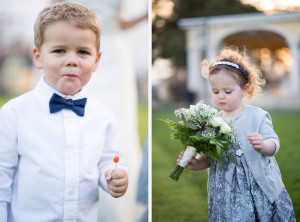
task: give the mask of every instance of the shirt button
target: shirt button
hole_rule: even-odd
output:
[[[71,188],[68,192],[69,195],[73,195],[74,193],[74,192]]]
[[[250,160],[246,161],[250,164],[252,161]]]
[[[258,177],[257,182],[260,182],[262,180],[259,178]]]
[[[72,125],[74,122],[74,120],[72,119],[68,119],[67,123],[68,121],[68,124]]]
[[[73,153],[70,153],[67,155],[69,159],[72,159],[73,155]]]
[[[269,199],[272,200],[274,198],[271,196],[269,196]]]

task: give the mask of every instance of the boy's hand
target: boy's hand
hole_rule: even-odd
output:
[[[111,195],[112,196],[116,198],[120,197],[124,195],[127,189],[128,185],[128,176],[126,172],[122,169],[118,169],[112,170],[114,169],[110,169],[105,172],[105,177],[106,179],[109,192]]]

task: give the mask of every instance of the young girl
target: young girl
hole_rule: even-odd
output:
[[[209,65],[206,60],[202,64],[202,71],[204,77],[208,78],[213,95],[214,104],[221,109],[221,114],[223,119],[231,118],[235,119],[238,128],[237,143],[229,152],[232,152],[236,157],[238,165],[236,165],[228,159],[229,163],[228,168],[224,168],[218,164],[215,160],[203,156],[199,156],[190,160],[187,168],[194,170],[200,170],[210,167],[209,171],[208,188],[208,200],[209,210],[208,215],[209,221],[273,221],[295,221],[292,202],[283,184],[278,166],[274,156],[277,152],[279,148],[279,139],[273,129],[270,115],[265,111],[257,107],[250,106],[243,103],[244,98],[251,99],[260,94],[265,83],[260,71],[255,65],[251,63],[250,58],[244,53],[232,48],[224,48],[220,53],[216,61]],[[182,157],[184,153],[181,153],[178,162]]]

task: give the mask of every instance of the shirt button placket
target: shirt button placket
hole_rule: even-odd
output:
[[[66,139],[65,156],[65,186],[64,209],[64,221],[76,221],[77,217],[78,205],[78,198],[79,176],[79,128],[76,114],[69,110],[64,110],[64,123]]]

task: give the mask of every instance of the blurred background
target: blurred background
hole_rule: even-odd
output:
[[[176,165],[176,160],[183,147],[176,141],[172,141],[169,136],[171,132],[168,128],[160,119],[167,119],[176,120],[174,110],[180,107],[188,107],[200,100],[204,100],[208,104],[213,104],[207,79],[201,77],[201,61],[206,58],[210,61],[224,46],[234,45],[241,48],[245,47],[253,60],[261,67],[267,82],[264,90],[264,94],[250,103],[271,112],[274,128],[280,139],[281,147],[279,152],[276,156],[282,174],[283,180],[294,204],[296,218],[300,220],[300,176],[294,172],[299,172],[300,168],[299,160],[300,156],[299,148],[300,144],[299,134],[300,130],[300,37],[300,2],[296,0],[192,0],[188,1],[178,0],[152,0],[152,70],[151,74],[152,86],[152,215],[153,221],[207,221],[207,171],[185,171],[178,182],[172,181],[168,176]]]
[[[37,80],[37,76],[33,69],[33,63],[31,53],[33,46],[33,23],[39,12],[43,7],[47,5],[48,1],[42,1],[30,0],[25,3],[22,1],[15,0],[9,1],[1,0],[0,17],[0,29],[1,31],[0,40],[0,92],[1,96],[14,96],[26,92],[34,86]]]
[[[170,103],[197,102],[200,98],[210,102],[210,96],[208,84],[201,76],[200,62],[205,58],[212,59],[220,49],[227,45],[234,45],[247,48],[252,58],[262,69],[267,82],[264,96],[254,101],[263,107],[293,109],[300,108],[299,98],[300,92],[299,81],[300,59],[299,55],[300,39],[300,11],[300,2],[294,1],[267,0],[267,1],[252,0],[194,1],[185,2],[178,0],[153,0],[152,29],[152,40],[153,70],[152,74],[153,92],[153,107]],[[287,105],[283,106],[276,103],[278,97],[282,99]]]
[[[33,24],[39,12],[46,6],[55,2],[59,2],[59,0],[29,0],[25,2],[21,0],[12,0],[10,1],[0,0],[0,29],[1,33],[0,38],[0,93],[2,97],[19,95],[33,88],[40,77],[40,73],[33,67],[32,55],[33,43]],[[120,21],[123,29],[122,35],[126,36],[130,49],[129,56],[134,58],[134,67],[137,84],[139,90],[138,95],[141,102],[147,103],[148,93],[147,87],[148,75],[148,35],[147,20],[144,18],[139,21],[132,21],[134,16],[138,16],[148,10],[148,5],[147,1],[124,0],[124,7],[121,11],[124,20]],[[140,23],[137,26],[134,22]],[[129,8],[135,8],[130,11]]]

